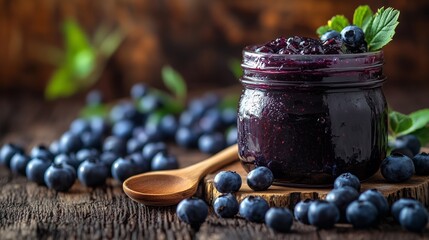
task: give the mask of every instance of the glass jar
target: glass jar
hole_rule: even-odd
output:
[[[246,47],[243,52],[242,66],[245,74],[240,80],[244,87],[239,103],[238,118],[238,138],[239,156],[246,172],[258,166],[265,166],[271,169],[275,178],[275,184],[291,186],[319,187],[332,185],[336,177],[345,172],[350,172],[355,175],[362,181],[372,176],[378,171],[381,161],[385,158],[387,143],[387,104],[381,87],[385,79],[383,75],[383,55],[382,51],[356,54],[318,55],[286,55],[254,52],[255,47]]]

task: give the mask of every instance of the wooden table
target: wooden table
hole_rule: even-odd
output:
[[[69,238],[98,239],[102,238],[165,239],[280,239],[288,238],[297,239],[410,239],[429,238],[429,230],[421,234],[410,233],[403,230],[396,224],[389,221],[384,222],[376,228],[368,230],[354,230],[350,225],[340,224],[335,229],[325,230],[318,230],[313,227],[294,222],[291,233],[285,234],[274,233],[262,224],[251,223],[239,218],[229,219],[221,219],[214,215],[211,209],[209,216],[198,232],[193,231],[189,226],[179,221],[176,215],[174,207],[149,207],[133,202],[123,192],[120,184],[110,179],[105,187],[94,189],[87,189],[77,182],[68,193],[59,193],[27,181],[25,177],[12,175],[6,168],[0,166],[0,239],[42,238],[47,239]],[[74,99],[50,103],[46,103],[33,97],[11,95],[0,95],[0,144],[10,141],[21,143],[28,148],[38,143],[48,144],[66,130],[72,119],[76,117],[83,104],[82,100]],[[176,153],[182,166],[190,165],[207,156],[196,151],[186,151],[173,146],[172,152]]]

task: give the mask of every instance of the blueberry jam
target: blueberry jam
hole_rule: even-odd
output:
[[[363,181],[371,176],[378,170],[381,160],[385,158],[387,142],[387,105],[381,86],[385,79],[382,73],[383,52],[376,52],[349,54],[342,54],[342,45],[335,39],[330,39],[332,45],[323,45],[322,41],[294,37],[296,41],[279,38],[265,45],[246,47],[243,52],[243,63],[244,75],[241,79],[244,89],[241,96],[238,114],[238,134],[239,156],[245,169],[249,171],[259,166],[265,166],[271,169],[275,179],[274,184],[312,187],[332,185],[336,177],[345,172],[350,172]],[[306,43],[301,43],[303,39]]]

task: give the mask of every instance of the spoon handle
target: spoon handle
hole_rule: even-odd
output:
[[[237,160],[238,160],[238,145],[236,144],[225,149],[203,161],[193,165],[189,167],[189,174],[196,176],[200,178],[224,166]]]

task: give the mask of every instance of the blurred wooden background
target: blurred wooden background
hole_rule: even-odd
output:
[[[350,19],[356,6],[365,3],[356,1],[300,0],[175,0],[108,0],[98,1],[76,0],[63,1],[59,0],[0,0],[0,91],[22,90],[34,92],[41,95],[54,66],[43,60],[43,45],[62,47],[61,22],[68,17],[75,17],[90,37],[101,24],[120,27],[126,34],[126,39],[109,62],[97,86],[116,96],[126,94],[133,83],[143,81],[155,86],[160,86],[160,69],[165,64],[169,64],[183,74],[191,90],[203,87],[216,87],[232,85],[238,82],[228,69],[228,59],[233,58],[240,59],[243,46],[267,41],[281,35],[286,36],[293,35],[316,36],[315,29],[326,22],[334,14],[343,13]],[[374,10],[382,6],[391,6],[401,11],[400,24],[393,42],[385,48],[386,60],[386,73],[390,84],[424,86],[429,86],[429,0],[402,1],[368,1]]]

